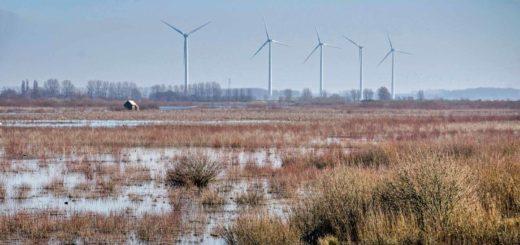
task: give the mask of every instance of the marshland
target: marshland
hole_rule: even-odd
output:
[[[140,243],[144,242],[161,243],[274,244],[401,243],[518,243],[520,238],[520,105],[516,102],[493,103],[475,102],[464,104],[444,102],[440,105],[402,106],[396,102],[383,105],[288,106],[276,107],[245,106],[241,108],[218,109],[202,106],[176,111],[152,109],[137,111],[115,111],[107,107],[0,107],[0,241],[32,243]]]
[[[325,245],[348,244],[520,244],[520,19],[520,0],[355,1],[293,0],[234,1],[126,0],[0,0],[0,244],[190,244],[271,245],[300,244]]]

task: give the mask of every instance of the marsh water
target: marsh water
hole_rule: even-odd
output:
[[[0,120],[0,127],[50,127],[54,128],[59,127],[87,127],[98,128],[102,127],[106,128],[125,127],[147,126],[160,125],[236,125],[259,124],[288,123],[290,121],[272,120],[216,120],[194,121],[164,120]]]
[[[2,155],[0,180],[6,191],[6,199],[0,203],[0,214],[14,214],[18,212],[38,212],[50,210],[58,215],[66,215],[91,212],[103,214],[118,213],[122,212],[132,216],[140,216],[146,213],[162,214],[172,211],[171,201],[169,195],[170,186],[166,185],[164,181],[165,172],[171,167],[173,158],[189,151],[203,153],[215,159],[224,159],[231,164],[239,167],[248,164],[263,166],[268,165],[274,168],[280,168],[282,161],[276,149],[260,149],[249,151],[220,148],[125,148],[118,155],[108,154],[97,154],[85,156],[70,155],[44,159],[7,159]],[[225,204],[215,208],[206,208],[196,203],[189,204],[182,220],[199,226],[196,230],[183,235],[180,242],[199,242],[224,243],[222,239],[211,235],[215,228],[230,224],[245,207],[236,204],[232,199],[241,193],[245,193],[253,184],[263,191],[266,198],[263,208],[268,212],[283,216],[287,213],[288,200],[273,197],[268,191],[268,180],[261,178],[243,178],[232,181],[224,180],[226,172],[222,172],[215,184],[226,189],[222,194],[226,200]],[[130,180],[134,174],[139,178],[131,181],[123,181],[117,185],[116,190],[108,194],[96,192],[99,180],[126,176]],[[95,167],[91,171],[95,176],[89,176],[89,170],[76,169],[82,165]],[[60,184],[58,190],[49,187],[56,182]],[[24,195],[18,194],[24,190]]]
[[[166,184],[165,177],[167,170],[172,168],[173,159],[189,152],[204,154],[227,165],[211,186],[225,199],[225,204],[214,207],[207,207],[193,200],[187,200],[186,205],[182,211],[183,223],[194,228],[182,233],[179,243],[203,243],[223,244],[224,240],[214,235],[215,228],[230,225],[241,213],[249,212],[254,208],[259,210],[254,213],[265,212],[284,217],[288,215],[291,200],[269,192],[269,180],[265,177],[260,176],[229,178],[228,173],[234,168],[243,168],[249,165],[260,167],[267,166],[274,169],[282,167],[282,151],[276,148],[243,149],[225,148],[187,147],[153,148],[134,147],[124,148],[115,153],[86,153],[82,155],[65,155],[48,158],[37,158],[7,159],[0,147],[0,184],[6,189],[6,198],[0,205],[0,214],[15,214],[19,212],[52,212],[57,215],[69,215],[79,213],[96,213],[100,214],[123,213],[129,216],[139,217],[145,214],[164,214],[175,211],[172,202],[171,192],[173,187]],[[288,123],[288,121],[270,120],[217,120],[195,121],[139,120],[0,120],[0,127],[47,128],[85,127],[100,128],[132,127],[162,125],[235,125]],[[262,192],[266,200],[258,207],[250,207],[246,205],[239,205],[234,200],[237,196],[250,191],[252,187]],[[344,144],[345,138],[331,137],[324,139],[314,139],[304,147],[294,148],[284,148],[283,151],[307,152],[323,145]],[[179,110],[185,108],[167,108],[167,110]]]

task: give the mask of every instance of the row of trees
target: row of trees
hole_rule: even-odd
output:
[[[225,89],[221,88],[220,84],[215,82],[198,83],[189,85],[187,95],[184,91],[184,86],[174,85],[176,86],[156,85],[149,88],[139,88],[135,83],[127,82],[89,81],[85,88],[77,88],[70,80],[59,81],[56,79],[50,79],[43,82],[42,86],[36,80],[31,83],[27,80],[21,81],[21,86],[19,91],[12,89],[4,89],[0,94],[0,98],[13,98],[17,97],[37,99],[42,98],[57,98],[70,99],[87,97],[93,99],[116,100],[134,99],[139,100],[146,97],[151,100],[160,101],[250,101],[263,96],[256,91],[256,95],[253,89],[243,88]],[[347,92],[342,96],[335,94],[330,95],[325,94],[319,97],[314,97],[310,89],[305,89],[300,92],[297,98],[294,95],[299,92],[287,89],[279,92],[279,100],[284,101],[311,101],[315,100],[328,101],[359,101],[361,97],[359,90],[352,90]],[[374,100],[377,95],[377,100],[391,100],[391,95],[389,91],[386,87],[381,87],[375,91],[368,89],[363,90],[363,96],[364,100]],[[424,92],[420,91],[417,95],[417,99],[424,100]]]
[[[131,98],[138,100],[142,98],[142,93],[135,83],[127,82],[89,81],[85,89],[78,88],[69,80],[59,81],[56,79],[50,79],[43,82],[43,86],[40,86],[40,82],[35,80],[31,83],[27,80],[22,81],[19,92],[13,89],[3,89],[0,94],[0,98],[20,98],[18,97],[35,99],[50,98],[73,99],[88,97],[92,99],[110,99],[122,100]]]
[[[66,98],[68,99],[76,97],[78,94],[76,88],[72,82],[68,80],[65,80],[61,82],[56,79],[49,79],[43,83],[41,87],[39,82],[35,80],[30,84],[29,80],[25,80],[21,82],[21,87],[20,92],[18,95],[23,97],[30,98]],[[16,91],[7,89],[2,92],[5,94],[16,95]]]
[[[298,100],[305,101],[310,101],[317,98],[329,98],[341,99],[352,102],[353,101],[358,101],[362,98],[359,90],[352,90],[345,92],[343,96],[336,94],[328,95],[325,91],[323,96],[317,97],[313,97],[312,92],[308,89],[304,89],[301,94]],[[381,87],[374,92],[372,89],[363,89],[363,99],[368,101],[375,100],[377,95],[377,100],[387,101],[392,99],[389,90],[385,87]],[[293,100],[292,94],[292,90],[284,90],[282,94],[281,100],[289,101]],[[419,100],[424,100],[424,92],[420,90],[416,98]],[[411,99],[409,98],[400,98],[403,99]]]
[[[146,97],[152,100],[163,101],[249,101],[254,100],[253,90],[245,88],[223,89],[217,82],[211,82],[190,84],[188,90],[188,94],[184,94],[184,86],[177,86],[155,85],[149,88],[139,88],[135,83],[129,82],[112,82],[96,80],[88,82],[86,88],[77,88],[70,80],[59,81],[56,79],[50,79],[43,82],[43,86],[36,80],[31,83],[27,80],[22,81],[19,90],[11,89],[3,89],[0,94],[0,98],[26,98],[30,99],[53,98],[71,99],[78,98],[83,98],[111,100],[121,100],[130,99],[139,100]]]
[[[189,84],[187,95],[184,91],[184,86],[174,85],[176,86],[155,85],[150,88],[149,99],[161,101],[250,101],[255,99],[252,89],[243,88],[227,89],[222,89],[219,83],[213,82],[208,82],[204,83]]]
[[[118,82],[96,81],[88,81],[86,89],[86,94],[89,98],[94,99],[110,99],[121,100],[130,99],[140,100],[142,97],[142,93],[135,83],[129,82]]]

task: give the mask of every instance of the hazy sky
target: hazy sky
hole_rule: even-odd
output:
[[[273,89],[292,88],[296,89],[309,88],[317,92],[319,75],[319,58],[317,54],[303,65],[303,60],[316,44],[315,26],[320,32],[322,39],[343,49],[325,49],[325,90],[334,91],[356,88],[358,78],[358,64],[357,49],[340,37],[346,34],[366,47],[364,61],[366,87],[373,88],[390,85],[390,61],[376,66],[388,50],[385,34],[390,33],[395,47],[413,53],[409,56],[399,54],[396,58],[396,93],[423,89],[452,89],[487,86],[520,88],[520,0],[437,0],[383,1],[325,0],[321,1],[299,0],[270,0],[258,1],[236,0],[196,0],[188,1],[142,0],[0,0],[0,87],[18,85],[22,79],[41,80],[50,78],[69,79],[81,85],[92,79],[115,81],[132,81],[144,86],[158,83],[183,84],[182,37],[159,22],[163,19],[187,31],[209,20],[214,22],[191,37],[191,82],[216,81],[227,86],[227,79],[232,78],[232,87],[267,87],[267,49],[251,60],[255,50],[265,41],[262,18],[266,19],[274,38],[288,43],[291,47],[273,47]]]

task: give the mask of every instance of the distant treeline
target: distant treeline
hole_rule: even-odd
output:
[[[174,102],[179,101],[197,101],[206,102],[231,101],[244,102],[266,98],[266,91],[261,89],[245,88],[233,88],[223,89],[219,83],[213,82],[197,83],[189,85],[187,94],[184,93],[184,87],[179,85],[155,85],[151,87],[144,88],[138,87],[134,82],[127,82],[89,81],[85,87],[78,87],[69,80],[60,81],[56,79],[49,79],[43,82],[26,80],[22,81],[19,89],[5,88],[0,92],[0,99],[82,99],[105,100],[123,100],[130,99],[137,100],[146,99],[154,101]],[[345,92],[341,94],[328,94],[318,97],[314,97],[310,89],[303,89],[302,92],[289,89],[279,91],[275,91],[274,99],[282,101],[294,101],[336,103],[348,101],[359,101],[361,97],[358,90],[353,90]],[[368,89],[363,90],[363,96],[364,100],[381,100],[385,101],[391,99],[391,95],[386,87],[382,87],[375,91]],[[421,100],[424,98],[424,93],[420,90],[417,95],[416,99]],[[412,101],[415,97],[399,98]]]
[[[59,99],[85,99],[110,100],[124,100],[129,99],[138,100],[145,99],[170,102],[175,101],[237,101],[246,102],[256,99],[253,93],[253,89],[244,88],[222,89],[218,83],[214,82],[198,83],[189,85],[187,94],[185,94],[183,86],[175,86],[157,85],[147,88],[140,88],[135,83],[129,82],[88,81],[86,88],[76,87],[70,80],[59,81],[56,79],[49,79],[42,83],[36,80],[31,83],[28,79],[21,82],[20,89],[4,88],[0,93],[0,99],[50,99],[54,98]]]
[[[82,89],[77,87],[69,80],[60,81],[56,79],[50,79],[40,83],[39,81],[35,80],[31,83],[27,80],[22,81],[19,90],[10,88],[4,88],[0,94],[0,98],[7,99],[23,98],[30,99],[49,99],[53,98],[62,99],[70,99],[97,98],[111,100],[118,100],[130,98],[141,99],[142,97],[142,93],[135,83],[127,82],[115,82],[93,81],[88,82],[87,88]]]

